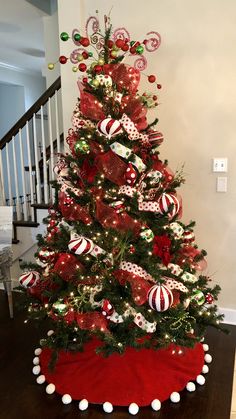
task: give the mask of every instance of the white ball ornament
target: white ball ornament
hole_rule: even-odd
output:
[[[206,354],[204,358],[205,362],[207,363],[211,363],[212,361],[212,356],[210,354]]]
[[[41,369],[39,365],[37,365],[33,367],[32,371],[34,375],[38,375],[40,373]]]
[[[203,344],[203,349],[205,352],[209,351],[209,345],[207,344]]]
[[[46,388],[46,393],[49,394],[53,394],[55,391],[55,385],[51,383],[47,385]]]
[[[180,394],[177,392],[172,392],[170,396],[170,400],[174,403],[178,403],[180,400]]]
[[[106,402],[103,404],[103,408],[104,412],[109,413],[111,413],[113,410],[113,406],[110,402]]]
[[[83,411],[87,410],[89,404],[87,399],[82,399],[79,403],[79,408],[82,412]]]
[[[62,403],[65,404],[70,404],[72,401],[72,399],[70,395],[68,394],[64,394],[62,397]]]
[[[194,392],[196,390],[196,386],[195,383],[191,382],[188,382],[186,386],[187,391],[192,392]]]
[[[53,330],[49,330],[47,333],[48,338],[49,337],[53,334],[54,334],[54,331]]]
[[[158,399],[154,399],[151,403],[151,406],[154,411],[159,411],[161,408],[161,403]]]
[[[35,365],[39,365],[39,360],[40,362],[39,357],[38,358],[37,356],[33,358],[33,364]]]
[[[208,365],[205,364],[202,369],[202,373],[207,374],[209,372],[209,368]]]
[[[34,352],[35,355],[38,356],[42,353],[42,349],[40,348],[36,348]]]
[[[128,410],[130,414],[135,415],[139,412],[139,406],[135,403],[131,403],[129,406]]]
[[[204,385],[205,383],[205,377],[201,375],[198,375],[196,379],[196,382],[200,385]]]
[[[44,383],[46,379],[44,375],[39,375],[36,380],[37,383],[39,384],[43,384]]]

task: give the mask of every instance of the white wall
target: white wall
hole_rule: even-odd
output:
[[[48,70],[48,63],[55,63],[58,59],[60,55],[59,44],[58,20],[58,13],[57,9],[52,15],[43,17],[44,40],[45,56],[45,67],[43,70],[43,74],[46,78],[46,82],[47,88],[60,76],[60,65],[58,62],[55,66],[54,70]]]
[[[0,137],[1,139],[25,112],[25,107],[24,100],[25,102],[24,87],[17,85],[2,83],[0,83]]]
[[[236,283],[235,264],[236,218],[235,214],[236,200],[235,131],[236,97],[235,69],[236,65],[236,27],[235,23],[236,7],[236,0],[150,0],[144,4],[142,0],[80,0],[59,0],[59,30],[69,32],[76,27],[83,28],[81,21],[94,14],[97,8],[101,17],[112,8],[112,17],[113,27],[126,27],[134,39],[143,40],[148,31],[157,30],[162,36],[162,45],[156,53],[146,55],[149,63],[147,74],[156,74],[163,88],[159,93],[160,107],[156,110],[159,121],[159,129],[165,134],[165,141],[161,148],[161,157],[169,159],[170,166],[175,169],[185,162],[186,185],[181,189],[184,203],[184,214],[183,221],[197,220],[196,232],[199,246],[208,250],[208,274],[223,287],[220,299],[221,307],[235,308]],[[70,64],[62,67],[64,122],[65,129],[69,128],[71,116],[78,94],[76,83],[77,75],[72,73]],[[229,157],[228,186],[228,193],[215,193],[216,175],[211,172],[211,157]],[[73,43],[61,43],[61,54],[67,55],[72,47]]]

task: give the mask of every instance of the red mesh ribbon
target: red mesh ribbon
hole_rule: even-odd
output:
[[[112,182],[120,186],[124,184],[125,182],[125,178],[124,176],[128,167],[128,165],[124,162],[111,150],[107,151],[109,152],[99,154],[95,159],[95,163],[99,171],[103,173],[106,178]]]
[[[92,331],[98,329],[103,332],[108,332],[107,325],[107,321],[105,317],[100,313],[96,312],[87,312],[85,313],[76,313],[76,321],[80,329],[84,330],[88,330]]]
[[[147,120],[146,118],[147,110],[140,101],[140,99],[134,97],[124,96],[122,99],[121,103],[121,107],[123,107],[125,112],[135,124],[135,125],[138,130],[144,130],[147,126]]]
[[[84,118],[87,118],[93,120],[98,120],[103,119],[105,118],[105,114],[102,108],[101,104],[95,96],[89,93],[84,91],[84,88],[82,84],[78,81],[78,85],[80,92],[80,109],[82,114]]]
[[[58,206],[63,216],[66,220],[75,221],[79,221],[79,220],[86,224],[88,224],[92,223],[92,219],[88,211],[85,207],[81,206],[75,202],[76,201],[67,194],[63,192],[59,192],[59,202]]]
[[[98,199],[96,203],[96,218],[101,224],[105,228],[113,228],[124,232],[128,231],[132,231],[134,235],[138,235],[141,227],[140,223],[136,222],[125,212],[117,213],[115,209],[105,204],[99,199]]]
[[[174,177],[174,174],[172,170],[160,160],[159,160],[157,156],[153,156],[152,159],[153,161],[152,170],[156,170],[163,174],[164,180],[164,185],[166,185],[172,181]]]
[[[181,266],[182,266],[186,263],[187,263],[191,264],[192,268],[193,268],[200,271],[205,270],[207,267],[207,262],[205,258],[202,259],[198,261],[195,258],[201,254],[200,250],[195,248],[191,246],[186,246],[181,249],[179,253],[179,259],[178,257],[177,263]]]
[[[73,156],[75,157],[76,155],[74,148],[76,141],[78,140],[78,136],[73,129],[70,129],[68,133],[68,135],[66,139],[67,144],[68,144]]]
[[[116,85],[118,91],[122,92],[124,88],[127,90],[130,95],[135,95],[140,81],[140,72],[134,68],[128,65],[122,64],[106,64],[103,66],[104,72],[106,75],[110,75],[113,81]]]
[[[83,266],[78,260],[76,256],[68,253],[61,253],[58,258],[54,266],[53,271],[55,273],[56,273],[63,278],[63,280],[67,281],[71,281],[75,279],[79,272],[83,271]]]
[[[80,173],[83,180],[85,180],[89,183],[93,183],[98,172],[96,165],[92,164],[89,158],[86,158],[83,162]]]
[[[130,272],[122,270],[118,270],[113,272],[113,274],[120,284],[124,286],[126,281],[130,283],[132,292],[132,296],[134,300],[137,305],[143,305],[147,300],[147,294],[152,285],[146,280],[143,278]]]

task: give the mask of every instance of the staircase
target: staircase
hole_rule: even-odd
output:
[[[27,259],[32,258],[36,249],[35,244],[37,234],[43,232],[41,221],[47,214],[47,209],[53,201],[53,191],[50,182],[56,178],[53,169],[57,159],[57,154],[63,151],[64,147],[64,142],[62,120],[61,85],[60,76],[18,121],[0,141],[0,205],[13,206],[13,271],[19,271],[19,259],[23,257]],[[13,274],[13,278],[17,275]]]

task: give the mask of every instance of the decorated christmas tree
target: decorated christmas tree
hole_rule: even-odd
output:
[[[74,72],[79,72],[79,98],[72,119],[73,125],[66,140],[71,152],[60,156],[55,169],[57,179],[54,183],[55,199],[46,218],[47,234],[39,237],[35,264],[20,277],[21,289],[26,292],[29,316],[41,321],[48,320],[52,323],[52,329],[36,351],[34,372],[38,383],[49,382],[45,390],[51,394],[54,390],[63,395],[63,402],[68,403],[73,399],[79,399],[81,411],[87,408],[88,403],[104,403],[104,411],[112,411],[114,405],[128,405],[130,413],[136,414],[139,406],[151,404],[154,410],[159,410],[160,402],[170,397],[173,402],[179,401],[179,391],[186,387],[193,392],[196,386],[191,380],[203,385],[206,378],[200,373],[208,373],[208,367],[203,361],[211,362],[211,356],[203,353],[209,349],[202,343],[207,325],[219,328],[221,318],[214,303],[220,290],[219,286],[211,286],[209,277],[204,274],[207,264],[204,250],[199,249],[195,241],[194,222],[186,224],[182,221],[182,200],[176,189],[184,182],[182,171],[173,173],[166,160],[160,158],[159,149],[163,139],[162,133],[155,128],[158,120],[147,122],[147,110],[158,105],[158,92],[161,87],[156,76],[142,74],[147,66],[145,54],[156,50],[160,44],[160,34],[151,31],[143,41],[132,41],[125,28],[113,30],[109,18],[105,16],[105,32],[101,32],[97,18],[91,16],[86,25],[86,36],[74,29],[71,39],[77,45],[70,57]],[[139,93],[140,76],[147,77],[154,93]],[[126,57],[135,58],[133,66],[124,63]],[[69,35],[63,31],[61,41],[68,41]],[[69,58],[61,56],[59,62],[64,65]]]

